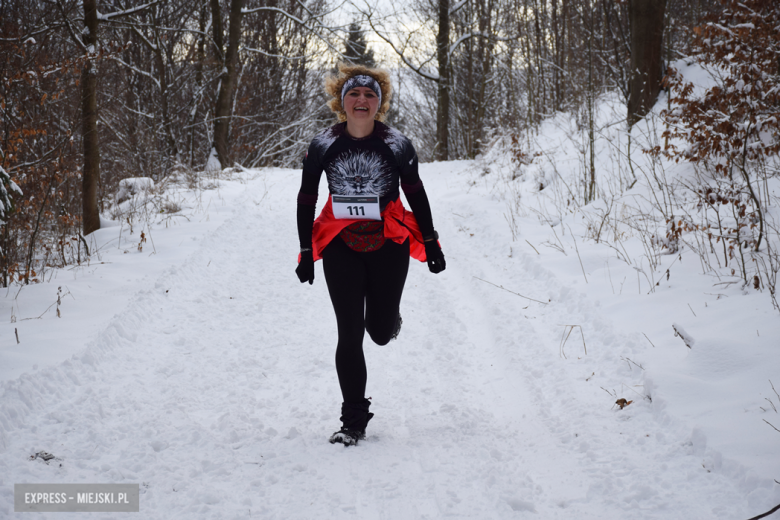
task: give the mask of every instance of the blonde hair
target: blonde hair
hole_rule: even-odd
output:
[[[390,74],[387,70],[371,68],[361,65],[351,65],[343,62],[338,64],[339,75],[329,75],[325,81],[325,92],[334,98],[327,103],[329,107],[337,116],[340,122],[346,121],[346,113],[342,104],[342,97],[341,95],[344,84],[351,78],[358,75],[364,75],[369,76],[376,80],[380,87],[381,91],[381,103],[375,116],[374,119],[383,122],[390,107],[390,100],[392,96],[392,89],[390,81]]]

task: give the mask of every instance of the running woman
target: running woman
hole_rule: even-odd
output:
[[[340,64],[338,76],[329,76],[325,83],[326,93],[334,98],[328,103],[340,122],[315,136],[304,160],[301,186],[297,201],[297,221],[300,246],[299,264],[296,271],[301,283],[314,281],[314,262],[321,258],[326,282],[337,320],[338,338],[335,362],[343,400],[341,411],[342,428],[330,437],[330,442],[354,445],[364,438],[367,424],[373,416],[369,411],[370,402],[365,396],[367,374],[363,346],[364,332],[378,345],[385,345],[397,336],[402,324],[399,307],[411,257],[427,263],[431,272],[438,273],[445,269],[445,261],[434,229],[429,202],[418,173],[418,158],[409,138],[382,122],[389,108],[391,89],[389,72],[378,69]],[[319,184],[323,170],[326,175],[330,195],[319,216],[314,220]],[[399,188],[403,189],[412,211],[406,211],[400,199]]]

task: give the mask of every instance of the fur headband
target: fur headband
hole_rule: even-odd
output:
[[[341,94],[342,107],[344,104],[344,98],[349,91],[357,87],[366,87],[371,89],[376,94],[379,99],[379,105],[381,108],[382,98],[381,89],[379,84],[373,77],[366,75],[355,75],[347,80],[344,84]]]

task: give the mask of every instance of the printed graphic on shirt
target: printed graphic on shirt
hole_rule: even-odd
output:
[[[381,125],[378,129],[378,135],[391,150],[396,158],[401,168],[405,168],[406,163],[411,166],[416,158],[416,153],[410,140],[405,136],[395,129],[386,125]]]
[[[335,125],[323,131],[316,135],[311,144],[314,146],[320,155],[324,155],[327,150],[338,138],[341,134],[339,125]]]
[[[391,187],[391,177],[381,156],[374,151],[357,149],[346,151],[338,155],[326,169],[326,173],[332,194],[339,195],[361,195],[368,194],[381,196],[387,193]]]
[[[382,129],[384,130],[382,138],[396,156],[404,154],[406,152],[407,142],[410,146],[409,140],[402,134],[392,127],[386,127]]]

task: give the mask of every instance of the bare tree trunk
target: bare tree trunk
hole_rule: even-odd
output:
[[[218,96],[215,109],[214,144],[222,168],[230,167],[230,148],[229,139],[230,121],[232,114],[232,102],[236,81],[237,70],[236,66],[241,34],[242,10],[243,0],[231,0],[228,39],[228,45],[225,58],[225,66],[222,74]]]
[[[475,62],[473,39],[471,39],[466,43],[467,51],[467,66],[465,91],[466,97],[466,127],[461,131],[465,131],[466,143],[466,150],[469,158],[473,158],[476,156],[475,137],[475,130],[477,126],[477,116],[474,105],[474,60]],[[481,62],[481,56],[478,55],[477,61]],[[458,104],[456,99],[456,106]]]
[[[488,102],[486,98],[488,82],[492,79],[491,75],[493,67],[494,44],[485,37],[478,39],[478,57],[480,64],[480,84],[477,93],[475,123],[471,133],[477,137],[472,140],[471,158],[481,152],[482,142],[484,138],[486,107]],[[492,33],[492,2],[481,0],[477,3],[479,7],[478,18],[479,32],[485,35]]]
[[[190,168],[195,168],[195,146],[196,124],[198,116],[198,109],[201,99],[204,80],[203,72],[204,64],[206,57],[206,27],[208,16],[208,12],[204,5],[200,10],[199,19],[199,26],[200,34],[198,38],[197,50],[195,66],[195,90],[196,96],[193,102],[189,126],[190,130],[189,156],[188,161]]]
[[[100,173],[100,155],[97,125],[97,65],[95,59],[87,59],[81,74],[82,133],[84,162],[82,176],[83,187],[82,192],[82,222],[84,236],[100,228],[100,223],[97,196],[97,192]],[[85,26],[84,43],[90,53],[97,53],[97,35],[98,31],[97,0],[84,0]]]
[[[561,38],[559,22],[558,0],[552,0],[550,8],[551,12],[551,26],[552,36],[553,54],[552,58],[555,65],[552,70],[552,86],[553,92],[552,109],[557,112],[561,106],[560,72],[561,64]]]
[[[10,235],[11,224],[10,219],[6,221],[0,227],[0,275],[2,282],[1,287],[5,288],[9,286],[9,264],[8,253],[11,244]]]
[[[449,51],[450,29],[450,0],[439,0],[439,13],[437,41],[437,53],[439,78],[437,88],[437,141],[436,156],[437,160],[448,160],[449,124],[450,87],[449,82]]]
[[[663,38],[664,14],[667,0],[629,0],[630,43],[631,47],[628,110],[628,122],[630,127],[648,113],[654,104],[661,89],[661,84],[663,76],[662,48]]]
[[[159,7],[153,11],[153,20],[156,50],[155,48],[158,76],[158,80],[160,84],[161,104],[164,137],[166,144],[166,159],[172,159],[176,162],[180,162],[180,158],[179,151],[174,134],[169,112],[168,71],[169,62],[163,40],[160,35],[160,26],[157,14]]]
[[[518,30],[524,37],[523,41],[524,47],[522,51],[525,56],[525,70],[526,92],[527,101],[526,104],[526,117],[529,130],[528,135],[530,148],[530,130],[535,128],[537,113],[536,106],[537,96],[535,90],[535,67],[531,64],[532,48],[532,44],[531,31],[529,25],[529,13],[528,0],[523,0],[522,4],[522,25]]]
[[[587,96],[588,126],[588,147],[589,161],[587,166],[588,170],[584,200],[586,204],[595,200],[596,183],[595,180],[595,130],[594,126],[595,114],[595,99],[596,95],[593,74],[593,54],[594,24],[595,10],[591,4],[591,0],[586,0],[587,10],[589,14],[588,47],[588,80],[586,98]]]
[[[571,34],[572,32],[569,6],[570,8],[570,0],[562,0],[562,14],[561,49],[560,66],[563,72],[562,79],[565,80],[566,76],[571,70],[571,52],[570,50],[572,37]],[[566,90],[571,90],[565,88],[567,86],[564,80],[564,88],[562,89],[561,99],[562,101],[566,97]]]
[[[221,64],[224,60],[224,48],[223,25],[221,13],[220,0],[210,0],[212,16],[212,20],[213,40],[214,44],[212,49],[216,59]]]
[[[158,74],[158,80],[160,84],[161,107],[163,122],[163,131],[166,144],[166,159],[172,158],[176,161],[180,160],[178,147],[175,138],[169,113],[169,106],[167,76],[167,61],[164,55],[165,51],[162,47],[162,42],[160,41],[159,34],[157,34],[156,42],[157,48],[155,52],[155,56]]]
[[[542,28],[540,22],[540,12],[537,0],[533,0],[533,5],[532,9],[534,21],[534,34],[535,38],[534,61],[536,65],[536,76],[538,80],[537,85],[537,95],[541,98],[537,101],[540,101],[542,116],[543,118],[547,113],[546,82],[543,51],[545,50],[545,44],[543,44]]]

